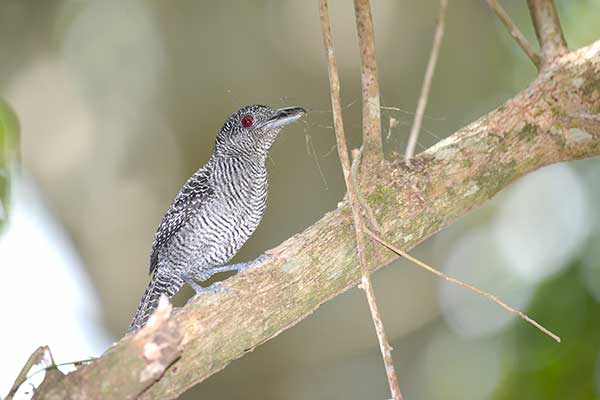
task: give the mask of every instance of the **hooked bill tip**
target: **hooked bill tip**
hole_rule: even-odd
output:
[[[289,107],[285,108],[282,108],[277,110],[276,115],[287,116],[297,116],[295,115],[301,116],[307,113],[307,112],[304,108],[300,107]]]
[[[289,107],[285,108],[277,109],[273,117],[264,125],[270,129],[281,127],[290,124],[294,122],[306,114],[306,110],[301,107]]]

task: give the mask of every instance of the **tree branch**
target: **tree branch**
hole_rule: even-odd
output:
[[[375,55],[374,31],[369,0],[354,0],[354,4],[361,62],[361,79],[363,108],[362,109],[363,159],[366,163],[373,161],[377,162],[383,158],[383,147],[381,133],[380,100],[377,73],[377,67]]]
[[[511,35],[526,54],[538,69],[538,71],[541,67],[541,58],[538,52],[534,50],[517,26],[514,23],[501,5],[495,0],[487,0],[489,7],[495,12],[497,16],[509,31]]]
[[[509,306],[497,297],[478,288],[448,275],[411,256],[411,255],[403,251],[392,245],[377,235],[365,228],[365,231],[372,239],[396,254],[407,259],[419,267],[451,283],[455,284],[471,291],[482,297],[486,298],[495,303],[510,313],[517,316],[530,324],[560,344],[561,338],[522,312]]]
[[[361,205],[359,191],[355,182],[356,175],[352,173],[345,136],[343,124],[340,94],[340,87],[334,50],[327,0],[320,0],[320,15],[324,46],[328,63],[328,72],[330,83],[331,100],[338,153],[342,168],[349,199],[349,205],[352,212],[356,241],[357,252],[362,276],[360,286],[365,292],[371,315],[375,328],[383,359],[391,395],[394,400],[402,400],[402,395],[400,390],[387,337],[379,310],[368,267],[367,252],[364,234],[364,224],[361,214]],[[358,165],[358,159],[356,159],[356,165]]]
[[[12,400],[20,387],[27,379],[27,375],[33,366],[46,360],[51,364],[55,364],[54,363],[52,356],[48,347],[46,346],[41,346],[36,349],[30,356],[18,375],[13,385],[7,395],[5,400]]]
[[[424,79],[421,93],[419,98],[414,121],[409,136],[405,153],[405,162],[410,165],[410,159],[413,157],[427,102],[429,94],[431,83],[443,37],[448,3],[447,0],[440,0],[440,5],[437,18],[436,29],[433,44]]]
[[[36,393],[35,400],[48,399],[56,400],[71,399],[114,399],[125,400],[138,398],[143,392],[160,378],[166,369],[181,355],[181,336],[174,320],[170,318],[172,307],[164,295],[160,300],[157,308],[143,328],[111,348],[97,360],[92,363],[78,368],[76,372],[71,373],[59,379],[54,376],[55,381],[53,385],[45,385],[46,379]]]
[[[382,227],[382,236],[397,248],[407,251],[476,207],[483,204],[517,178],[548,164],[600,155],[600,125],[597,119],[577,116],[597,116],[600,112],[600,40],[592,45],[562,56],[524,90],[496,109],[414,158],[410,169],[402,161],[373,163],[364,173],[363,193]],[[109,398],[102,390],[122,385],[120,398],[171,399],[225,367],[230,362],[294,325],[316,310],[318,306],[358,283],[360,279],[352,215],[347,201],[342,201],[339,206],[303,232],[292,237],[270,251],[275,258],[225,281],[228,292],[207,295],[183,308],[167,321],[174,322],[168,332],[179,332],[181,339],[178,349],[179,356],[155,382],[151,381],[143,392],[139,392],[141,373],[147,366],[137,335],[126,336],[92,364],[82,367],[38,391],[38,398],[84,399]],[[381,253],[380,265],[370,265],[371,272],[395,259],[395,255]]]
[[[564,37],[559,19],[553,0],[528,0],[528,6],[538,41],[540,45],[542,53],[542,67],[545,67],[558,57],[564,55],[567,51],[567,44]]]

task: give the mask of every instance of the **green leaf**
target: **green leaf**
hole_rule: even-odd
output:
[[[5,226],[8,216],[10,194],[11,180],[14,171],[14,167],[17,161],[17,150],[19,146],[19,123],[15,113],[6,102],[0,99],[0,233]]]

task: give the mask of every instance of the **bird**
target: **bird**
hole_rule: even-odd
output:
[[[263,105],[248,105],[230,115],[216,136],[213,152],[207,163],[196,171],[181,188],[160,223],[154,236],[149,263],[150,281],[142,297],[127,332],[136,332],[146,324],[163,294],[171,299],[186,282],[198,294],[223,290],[222,282],[217,282],[207,287],[200,286],[196,281],[205,281],[217,273],[227,271],[241,271],[259,263],[270,257],[264,254],[251,261],[227,265],[258,226],[266,209],[268,186],[266,160],[270,149],[283,127],[296,121],[307,113],[303,107],[274,108]]]

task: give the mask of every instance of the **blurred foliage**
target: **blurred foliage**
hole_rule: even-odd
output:
[[[532,316],[560,335],[562,339],[562,344],[552,344],[549,338],[527,324],[516,323],[510,335],[510,351],[506,352],[511,357],[504,380],[498,386],[498,390],[492,398],[496,400],[507,399],[560,399],[581,400],[599,399],[594,377],[600,346],[600,305],[586,289],[579,274],[580,264],[575,262],[569,269],[540,286],[527,312]]]
[[[8,216],[8,209],[10,193],[10,179],[17,152],[19,132],[19,124],[15,113],[6,102],[0,99],[0,233],[5,226]]]
[[[579,1],[558,1],[556,3],[567,42],[570,48],[577,48],[591,43],[598,39],[597,32],[595,28],[600,14],[600,1],[596,0],[581,0]]]

